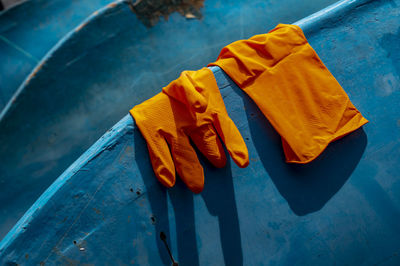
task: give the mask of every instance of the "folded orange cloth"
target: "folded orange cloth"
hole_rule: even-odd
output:
[[[168,86],[164,87],[162,92],[150,99],[134,107],[130,111],[139,129],[146,140],[154,172],[161,183],[168,187],[172,187],[175,183],[175,169],[188,187],[195,193],[201,192],[204,186],[204,176],[203,169],[189,140],[190,138],[201,152],[217,167],[223,167],[226,162],[226,156],[219,138],[223,141],[230,155],[237,165],[245,168],[249,162],[248,151],[244,141],[239,131],[227,114],[224,103],[212,71],[206,68],[196,71],[184,71],[178,79],[171,82]]]
[[[280,135],[287,163],[308,163],[317,157],[327,146],[331,142],[355,130],[368,122],[354,106],[345,92],[337,81],[329,71],[309,44],[300,27],[293,25],[280,24],[268,33],[254,36],[247,40],[239,40],[223,48],[216,62],[209,64],[209,66],[219,66],[234,80],[236,84],[250,96]]]

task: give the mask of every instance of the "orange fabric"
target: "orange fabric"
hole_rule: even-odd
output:
[[[326,147],[329,143],[355,130],[368,122],[353,105],[345,92],[308,43],[299,26],[279,24],[276,28],[265,34],[257,35],[247,40],[241,40],[228,45],[223,48],[216,62],[209,64],[221,67],[255,102],[272,125],[281,136],[283,147],[287,162],[294,163],[307,163],[316,158]]]
[[[212,71],[206,68],[195,71],[184,71],[179,78],[165,87],[161,93],[129,110],[139,129],[146,140],[154,172],[161,183],[168,187],[172,187],[175,183],[175,169],[188,187],[195,193],[201,192],[204,186],[204,173],[195,151],[190,143],[189,138],[193,141],[200,151],[217,167],[223,167],[226,163],[226,157],[217,133],[225,144],[227,149],[235,163],[241,167],[246,167],[249,162],[247,147],[240,133],[228,115]]]

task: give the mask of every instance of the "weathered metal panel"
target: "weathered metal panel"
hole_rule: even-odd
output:
[[[199,68],[214,60],[223,46],[238,39],[265,32],[280,22],[291,23],[307,15],[324,7],[333,0],[304,1],[290,0],[250,0],[220,1],[208,0],[201,11],[203,16],[202,20],[188,19],[174,12],[167,21],[162,19],[152,28],[145,27],[125,3],[118,2],[112,3],[90,17],[55,46],[29,75],[0,116],[0,238],[4,236],[24,213],[54,180],[108,129],[127,113],[131,107],[154,95],[162,87],[177,77],[182,70]]]
[[[165,233],[174,258],[185,265],[399,265],[400,237],[400,127],[399,116],[400,106],[399,65],[396,59],[400,51],[396,45],[400,37],[400,1],[344,1],[322,12],[298,22],[312,45],[331,71],[343,86],[353,102],[370,121],[365,127],[333,143],[315,162],[302,166],[285,164],[279,137],[251,100],[218,68],[213,69],[229,113],[246,140],[251,159],[249,168],[241,169],[231,162],[223,169],[214,168],[204,160],[206,178],[205,189],[200,195],[194,195],[179,181],[174,188],[167,190],[156,181],[148,157],[145,142],[129,115],[125,117],[103,136],[48,188],[0,244],[0,263],[91,264],[117,265],[122,264],[159,265],[172,263],[159,236],[161,232]]]

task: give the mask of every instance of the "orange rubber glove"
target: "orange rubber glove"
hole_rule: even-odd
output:
[[[287,162],[294,163],[308,163],[317,157],[327,146],[331,142],[355,130],[368,122],[353,105],[345,92],[308,43],[299,26],[279,24],[276,28],[265,34],[257,35],[247,40],[241,40],[228,45],[223,48],[216,62],[209,64],[221,67],[254,101],[266,117],[281,136],[283,147]]]
[[[249,162],[247,147],[239,131],[228,115],[221,95],[212,71],[206,68],[195,71],[184,71],[178,79],[170,83],[163,91],[152,98],[129,110],[139,129],[146,140],[154,172],[161,183],[168,187],[175,186],[175,169],[187,186],[195,193],[201,192],[204,186],[204,176],[203,169],[189,140],[189,137],[215,167],[223,167],[226,163],[226,156],[217,134],[217,131],[232,158],[239,167],[246,167]]]

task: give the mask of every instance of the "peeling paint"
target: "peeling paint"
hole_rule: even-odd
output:
[[[152,27],[159,21],[160,17],[164,17],[165,20],[168,20],[169,15],[175,12],[177,12],[183,16],[188,19],[201,19],[202,17],[200,10],[204,5],[204,0],[140,0],[136,0],[136,2],[128,1],[128,3],[131,9],[137,16],[142,23],[148,27]]]

